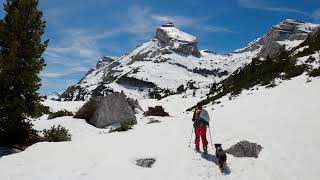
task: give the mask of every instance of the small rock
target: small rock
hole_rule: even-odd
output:
[[[162,122],[159,120],[153,119],[155,118],[150,118],[148,123],[147,124],[158,123]]]
[[[232,155],[236,157],[253,157],[258,158],[258,156],[260,152],[263,148],[262,146],[256,143],[252,143],[248,141],[241,141],[236,144],[230,147],[229,149],[225,150],[225,152]]]
[[[151,168],[153,164],[154,164],[156,160],[153,158],[146,158],[144,159],[139,159],[136,161],[136,165],[139,166],[149,168]]]

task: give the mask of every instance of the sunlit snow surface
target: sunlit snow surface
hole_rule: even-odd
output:
[[[140,114],[137,115],[138,123],[132,130],[125,132],[108,133],[108,129],[98,129],[88,124],[84,120],[65,117],[47,120],[45,116],[34,122],[36,129],[40,130],[59,124],[68,128],[73,136],[71,142],[50,143],[46,142],[38,143],[28,148],[24,152],[0,158],[0,180],[33,180],[37,179],[56,180],[81,180],[104,179],[121,180],[125,179],[138,180],[142,179],[177,180],[233,179],[238,180],[259,179],[263,180],[278,179],[285,179],[296,180],[300,179],[317,180],[320,176],[318,165],[320,158],[317,154],[320,147],[318,140],[320,136],[319,128],[320,124],[318,115],[320,103],[320,78],[313,78],[311,82],[306,83],[307,77],[303,75],[281,83],[273,88],[256,87],[252,90],[244,91],[241,95],[230,101],[228,97],[221,99],[221,104],[211,105],[204,107],[209,111],[212,121],[210,127],[214,143],[222,143],[225,149],[241,140],[247,140],[261,144],[264,148],[261,152],[258,159],[250,158],[236,158],[228,155],[228,165],[231,173],[223,176],[214,162],[202,158],[200,154],[194,151],[194,146],[188,147],[192,125],[191,118],[193,113],[186,113],[185,109],[193,105],[201,99],[205,92],[197,91],[196,97],[192,97],[190,90],[185,94],[171,96],[160,101],[149,99],[139,100],[144,110],[149,106],[162,105],[171,117],[153,117],[163,122],[155,124],[146,124],[149,120]],[[55,110],[62,108],[74,111],[80,108],[83,102],[62,103],[55,101],[48,101],[45,103]],[[139,158],[153,158],[157,160],[151,169],[136,166],[134,161]],[[211,159],[214,152],[210,145],[209,152]]]

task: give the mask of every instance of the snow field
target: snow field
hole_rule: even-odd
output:
[[[209,143],[209,160],[202,158],[200,154],[193,151],[193,143],[189,149],[188,145],[192,126],[191,118],[192,112],[186,113],[185,110],[200,100],[202,94],[197,93],[196,97],[189,96],[183,99],[184,94],[171,96],[159,101],[151,99],[140,100],[141,107],[146,110],[148,106],[162,105],[171,117],[152,117],[163,122],[154,124],[147,124],[148,118],[137,114],[138,122],[134,129],[126,132],[118,132],[109,134],[107,129],[98,129],[88,124],[84,120],[65,117],[47,120],[44,117],[34,122],[36,128],[40,130],[56,124],[60,124],[68,128],[73,136],[71,142],[50,143],[48,142],[38,143],[28,148],[24,152],[0,158],[0,180],[7,180],[12,179],[27,180],[42,179],[53,180],[60,179],[64,180],[121,179],[162,179],[177,180],[234,179],[238,180],[259,179],[265,180],[274,179],[302,179],[317,180],[320,176],[317,166],[320,159],[317,152],[320,147],[318,140],[320,136],[318,116],[320,82],[320,78],[313,78],[311,82],[306,83],[307,76],[302,76],[283,82],[274,88],[268,89],[261,87],[252,91],[245,91],[239,96],[230,101],[228,97],[221,99],[221,104],[205,106],[211,117],[211,130],[214,143],[222,143],[225,149],[241,140],[247,140],[258,143],[264,147],[258,158],[238,158],[228,155],[227,163],[230,168],[230,174],[226,175],[221,174],[217,165],[212,161],[214,152]],[[139,158],[153,158],[157,160],[152,168],[144,168],[136,166],[134,161]],[[60,104],[62,108],[68,104]]]

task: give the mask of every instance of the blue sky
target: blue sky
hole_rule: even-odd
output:
[[[120,56],[142,43],[153,37],[157,26],[169,21],[173,22],[181,29],[197,37],[200,49],[209,49],[218,52],[229,52],[242,47],[254,39],[262,35],[273,25],[286,18],[297,19],[320,24],[320,4],[319,0],[248,0],[163,0],[159,1],[155,0],[67,0],[40,0],[40,8],[44,14],[44,18],[47,22],[46,32],[43,38],[50,39],[49,46],[44,55],[46,60],[47,66],[41,74],[42,80],[42,86],[40,91],[43,95],[55,91],[61,92],[81,79],[88,69],[95,65],[98,59],[105,55],[112,56]],[[3,9],[0,9],[0,18],[4,15]],[[2,5],[6,0],[0,0]]]

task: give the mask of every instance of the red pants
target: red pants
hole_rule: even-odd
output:
[[[201,127],[196,127],[195,130],[195,143],[196,149],[199,149],[200,138],[201,136],[201,139],[203,147],[207,147],[208,143],[206,136],[206,132],[207,128],[206,127],[200,128]]]

